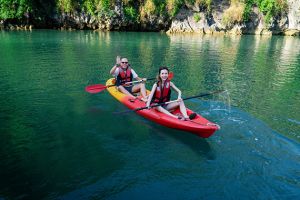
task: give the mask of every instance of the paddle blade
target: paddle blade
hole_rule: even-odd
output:
[[[100,84],[94,84],[96,85],[91,85],[86,87],[85,90],[87,92],[91,93],[95,94],[93,93],[98,93],[106,89],[107,87],[107,86]]]
[[[169,72],[168,78],[169,80],[173,79],[174,75],[174,73],[173,72]]]

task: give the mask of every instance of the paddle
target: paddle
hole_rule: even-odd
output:
[[[107,85],[98,84],[94,84],[96,85],[92,85],[88,86],[85,88],[86,92],[93,93],[98,93],[106,89],[106,88],[116,86],[115,84],[109,85],[105,86]],[[143,82],[143,80],[136,80],[138,81],[127,82],[126,84],[122,84],[125,85],[135,83]],[[168,78],[171,80],[172,79],[174,75],[173,72],[170,72]],[[155,78],[149,78],[146,80],[153,80],[157,78]]]
[[[148,107],[147,106],[138,108],[131,110],[122,111],[118,112],[114,112],[115,114],[119,114],[131,112],[134,112],[142,110],[156,107],[168,104],[175,102],[176,102],[180,101],[178,99],[176,100],[169,101],[167,102],[154,104]],[[181,100],[190,100],[188,99],[198,98],[214,94],[220,93],[226,91],[224,90],[216,90],[218,91],[214,91],[209,93],[205,93],[189,97],[184,98]]]
[[[94,84],[96,85],[92,85],[88,86],[85,88],[86,92],[93,93],[98,93],[106,89],[107,88],[112,87],[117,85],[114,84],[110,85]],[[143,80],[138,80],[136,81],[128,82],[125,84],[122,85],[127,85],[129,84],[143,82]],[[148,78],[150,79],[146,79],[149,80],[153,80],[156,78]]]

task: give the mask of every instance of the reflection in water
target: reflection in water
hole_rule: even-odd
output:
[[[299,119],[299,110],[296,112],[299,107],[299,80],[300,74],[299,64],[300,38],[285,37],[248,36],[236,37],[214,37],[191,35],[193,36],[179,35],[170,35],[171,49],[177,52],[176,56],[172,55],[174,59],[177,59],[177,64],[174,70],[177,74],[183,75],[189,78],[173,79],[182,86],[185,95],[197,94],[201,91],[206,91],[220,89],[226,89],[230,92],[232,105],[247,110],[268,123],[275,129],[287,136],[299,139],[300,128],[296,125],[287,122],[287,118],[294,119]],[[287,117],[286,119],[274,118],[274,116],[281,116],[283,112]]]
[[[293,40],[293,38],[288,37],[281,40],[280,47],[281,47],[280,56],[276,57],[278,58],[277,63],[277,74],[275,75],[274,82],[278,86],[284,87],[286,83],[290,84],[294,82],[294,79],[293,74],[296,74],[299,69],[299,66],[297,70],[297,66],[300,64],[296,63],[299,61],[300,49],[296,47],[300,47],[300,40]]]

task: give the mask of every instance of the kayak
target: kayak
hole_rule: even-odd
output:
[[[184,131],[192,133],[204,138],[210,137],[215,131],[219,129],[219,126],[216,124],[211,122],[197,113],[195,118],[191,120],[183,120],[174,118],[156,110],[157,109],[153,108],[149,109],[143,109],[135,112],[147,119],[167,127]],[[117,86],[107,87],[108,92],[115,98],[131,110],[146,106],[146,103],[139,98],[133,99],[129,96],[118,91]],[[112,78],[106,81],[106,86],[110,86],[115,83],[115,79]],[[181,115],[179,108],[171,112],[175,115]],[[187,108],[188,115],[189,115],[195,112]],[[147,93],[151,93],[148,90]]]

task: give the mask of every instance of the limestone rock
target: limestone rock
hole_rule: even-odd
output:
[[[222,24],[222,19],[224,12],[229,6],[228,1],[219,1],[213,6],[211,15],[201,12],[199,5],[193,4],[187,4],[188,9],[183,8],[172,21],[171,25],[167,33],[177,33],[181,32],[183,33],[188,32],[210,34],[221,34],[225,33],[238,35],[243,34],[273,35],[274,34],[299,35],[300,27],[300,0],[287,0],[289,9],[288,8],[288,13],[283,13],[276,18],[272,18],[268,23],[265,20],[265,16],[261,13],[257,7],[254,7],[250,16],[250,18],[247,22],[239,24],[234,24],[230,27],[224,27]],[[196,15],[200,16],[200,21],[196,22],[194,18],[195,14]]]

